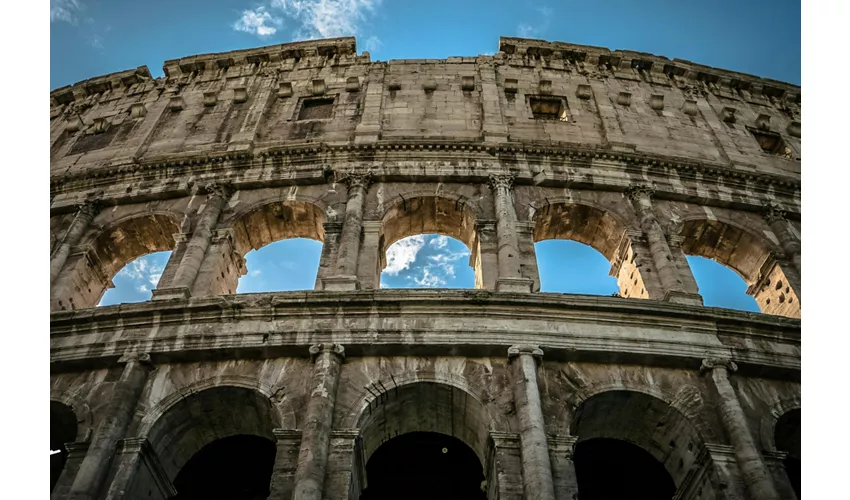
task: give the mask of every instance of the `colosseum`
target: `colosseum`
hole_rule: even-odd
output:
[[[374,62],[348,38],[317,40],[168,60],[159,79],[142,67],[89,79],[51,92],[50,236],[51,488],[52,499],[380,500],[384,499],[597,500],[614,498],[767,500],[800,498],[801,94],[798,86],[651,54],[505,36],[494,55]],[[380,289],[389,245],[420,233],[446,235],[467,245],[476,282],[470,289]],[[309,238],[323,243],[314,291],[235,294],[248,252],[286,238]],[[614,297],[540,292],[535,243],[552,239],[576,240],[604,254],[620,290]],[[703,256],[733,269],[747,284],[762,313],[705,307],[686,256]],[[96,307],[118,271],[141,255],[172,251],[150,301]]]

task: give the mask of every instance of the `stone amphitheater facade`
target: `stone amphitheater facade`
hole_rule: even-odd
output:
[[[197,499],[213,490],[241,499],[317,500],[376,499],[398,494],[370,463],[407,460],[387,451],[410,435],[417,452],[442,442],[443,458],[465,453],[474,458],[466,473],[477,491],[464,498],[554,500],[605,498],[604,488],[626,481],[635,498],[651,498],[631,471],[660,466],[667,499],[799,499],[800,421],[800,87],[645,53],[504,37],[495,55],[381,62],[357,54],[354,38],[337,38],[167,60],[162,78],[152,78],[146,67],[101,76],[51,91],[51,351],[51,437],[52,499]],[[387,247],[408,236],[433,233],[452,236],[469,247],[476,288],[463,290],[379,290]],[[534,243],[556,237],[588,244],[609,259],[620,290],[617,297],[540,293]],[[324,243],[314,291],[234,294],[248,251],[294,236]],[[762,314],[704,307],[685,255],[709,257],[733,269],[747,282]],[[136,257],[161,250],[173,251],[151,301],[95,308],[116,273]],[[418,466],[400,473],[432,494],[444,484],[438,474],[423,482]],[[240,438],[248,451],[215,454],[208,449]],[[232,468],[256,458],[259,464],[228,476]],[[442,458],[428,455],[427,470]]]

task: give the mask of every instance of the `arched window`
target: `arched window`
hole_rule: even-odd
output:
[[[426,234],[407,237],[393,243],[386,251],[386,264],[381,273],[380,284],[381,288],[475,288],[475,271],[469,264],[470,252],[461,241],[444,235],[434,234]]]
[[[672,478],[663,465],[649,453],[638,446],[623,440],[604,438],[595,438],[578,443],[573,456],[579,493],[582,500],[607,500],[617,498],[638,498],[642,500],[671,500],[676,492],[676,486]]]
[[[687,260],[696,281],[705,306],[733,309],[756,312],[761,312],[753,296],[747,294],[748,286],[744,279],[733,270],[713,260],[698,256],[687,256]]]
[[[574,241],[553,239],[535,243],[535,251],[537,258],[541,292],[552,292],[578,294],[611,295],[618,293],[619,288],[615,277],[610,276],[611,263],[599,252],[590,246]]]
[[[105,306],[123,303],[145,302],[151,298],[151,290],[156,288],[164,271],[172,252],[166,251],[152,253],[138,258],[125,265],[115,276],[112,280],[113,286],[106,291],[97,306]]]
[[[259,249],[250,251],[245,255],[246,267],[246,274],[239,278],[236,293],[251,293],[281,291],[306,290],[314,289],[322,251],[322,242],[306,238],[294,238],[274,242]]]

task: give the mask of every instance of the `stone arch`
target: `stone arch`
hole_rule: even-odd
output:
[[[569,432],[577,437],[577,445],[589,440],[599,438],[620,440],[636,445],[651,455],[664,466],[679,490],[694,487],[689,483],[694,477],[689,472],[700,464],[699,457],[705,448],[706,438],[692,419],[670,403],[675,402],[657,397],[658,391],[615,388],[604,390],[598,390],[585,393],[571,420]]]
[[[143,418],[139,435],[148,439],[169,479],[173,481],[181,469],[191,457],[205,446],[219,439],[239,435],[254,435],[274,441],[273,429],[280,427],[280,417],[269,396],[257,389],[257,384],[240,384],[236,385],[216,383],[204,388],[205,380],[190,390],[182,390],[164,399]]]
[[[52,291],[51,306],[52,310],[65,310],[92,307],[96,306],[106,289],[110,287],[112,278],[126,265],[135,259],[154,252],[173,250],[175,245],[174,234],[179,233],[181,217],[173,211],[155,210],[131,214],[111,222],[97,231],[91,231],[78,247],[85,250],[69,258]]]
[[[782,416],[794,411],[801,411],[801,400],[799,396],[788,397],[775,402],[770,408],[768,412],[763,413],[760,420],[759,433],[762,449],[771,452],[780,451],[776,446],[776,426]]]
[[[387,265],[386,252],[392,244],[407,237],[423,234],[441,234],[461,241],[470,251],[470,264],[475,271],[476,288],[483,288],[480,240],[476,225],[478,218],[478,205],[470,199],[460,195],[448,193],[414,192],[396,196],[382,207],[381,228],[378,243],[378,259],[375,280],[377,286],[381,272]]]
[[[568,239],[591,246],[612,262],[616,257],[620,240],[627,229],[638,230],[619,215],[607,208],[592,202],[584,201],[575,201],[568,198],[561,197],[549,199],[544,202],[538,201],[531,204],[533,211],[529,220],[534,224],[533,235],[534,242],[552,239]]]
[[[93,418],[88,403],[77,395],[68,393],[63,391],[52,390],[50,397],[51,403],[57,403],[65,406],[71,409],[76,417],[76,433],[75,442],[81,442],[88,441],[93,431]]]

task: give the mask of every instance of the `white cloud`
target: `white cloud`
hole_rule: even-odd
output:
[[[417,285],[428,288],[444,287],[448,281],[444,278],[432,272],[432,266],[427,266],[422,269],[422,274],[421,278],[413,278],[413,280]]]
[[[440,249],[445,248],[448,244],[448,236],[440,235],[435,237],[430,240],[429,245],[435,248]]]
[[[76,25],[78,21],[77,15],[85,8],[84,4],[78,0],[50,0],[50,22],[61,21]]]
[[[382,41],[378,37],[373,35],[366,38],[363,44],[363,50],[369,51],[371,53],[379,50],[383,45]]]
[[[520,23],[517,28],[518,36],[522,38],[535,38],[540,37],[548,30],[553,12],[551,8],[545,6],[543,7],[537,7],[535,10],[540,13],[542,20],[537,23]]]
[[[138,291],[141,292],[148,292],[149,290],[147,286],[145,285],[141,285],[138,287]]]
[[[260,275],[261,274],[261,270],[260,269],[256,269],[250,272],[250,274],[251,277],[256,277]]]
[[[282,24],[282,20],[268,12],[265,7],[260,6],[254,10],[247,10],[243,11],[241,18],[234,23],[233,28],[238,31],[242,31],[262,37],[267,37],[273,35],[277,32],[277,27]]]
[[[299,23],[300,27],[295,34],[296,39],[328,38],[360,34],[361,29],[369,14],[373,13],[382,0],[271,0],[271,6],[282,10],[285,15],[294,19]]]
[[[149,260],[149,256],[143,256],[126,265],[118,274],[122,276],[128,277],[134,280],[146,282],[153,286],[157,285],[161,277],[163,271],[163,267],[154,263]],[[146,285],[142,284],[137,287],[142,292],[148,291]]]
[[[391,245],[388,249],[386,254],[387,258],[387,265],[383,272],[394,276],[403,270],[409,269],[411,264],[414,262],[418,253],[425,245],[425,235],[417,235],[400,240]]]
[[[103,43],[104,40],[102,36],[95,34],[90,38],[90,42],[91,46],[97,49],[102,49],[104,48]]]

